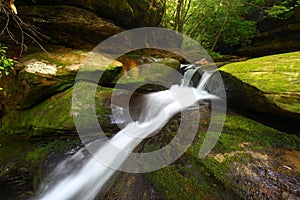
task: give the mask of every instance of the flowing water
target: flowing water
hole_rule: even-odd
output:
[[[213,72],[204,72],[200,81],[197,87],[189,87],[191,80],[197,69],[193,68],[188,70],[185,74],[181,86],[175,85],[168,90],[152,93],[145,96],[144,109],[141,113],[139,120],[129,123],[107,142],[103,142],[99,139],[89,144],[93,148],[97,148],[96,154],[92,156],[86,152],[88,150],[82,149],[75,154],[58,165],[41,186],[37,194],[33,199],[37,200],[93,200],[100,192],[104,190],[114,174],[122,165],[133,150],[141,143],[143,139],[162,128],[172,116],[191,106],[196,104],[200,100],[218,98],[210,94],[204,90],[206,84],[212,73]],[[104,159],[105,163],[99,161],[98,156]],[[124,157],[124,151],[128,152]],[[119,148],[112,148],[115,146]]]

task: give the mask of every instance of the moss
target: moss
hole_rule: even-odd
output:
[[[220,70],[227,72],[235,76],[244,82],[254,86],[265,92],[277,93],[286,92],[293,92],[297,91],[300,92],[300,81],[299,83],[300,75],[300,52],[291,52],[293,53],[288,53],[269,56],[259,58],[251,59],[247,61],[234,63],[223,66]]]
[[[28,166],[29,170],[29,175],[33,177],[32,183],[33,185],[33,189],[36,190],[41,182],[43,178],[43,169],[41,166],[42,162],[43,162],[53,153],[61,153],[66,151],[70,149],[75,146],[77,146],[81,143],[79,139],[73,139],[75,138],[71,139],[57,139],[47,144],[44,144],[40,146],[35,148],[31,151],[26,154],[24,158],[24,164]]]
[[[228,172],[232,170],[232,165],[234,162],[247,163],[253,159],[253,155],[248,152],[251,151],[263,153],[272,148],[300,149],[300,138],[294,135],[289,135],[266,126],[241,116],[230,115],[232,116],[227,116],[222,133],[216,145],[210,155],[201,161],[213,174],[216,178],[226,186],[231,187],[229,177],[227,177]],[[199,153],[205,133],[200,131],[200,138],[202,138],[190,147],[187,153],[192,155],[193,157],[198,158]]]
[[[152,173],[146,175],[149,181],[153,184],[154,188],[166,197],[166,199],[233,199],[237,198],[234,193],[239,189],[239,185],[232,185],[230,174],[233,169],[234,163],[251,163],[255,162],[255,151],[260,155],[265,155],[270,149],[277,148],[300,149],[300,138],[293,135],[289,135],[266,126],[254,121],[238,115],[228,115],[226,119],[222,133],[213,149],[207,157],[203,159],[199,159],[199,153],[206,135],[206,130],[209,123],[204,123],[200,124],[201,128],[193,143],[182,156],[174,163],[167,167]],[[148,151],[159,149],[161,140],[166,140],[164,134],[173,137],[175,131],[171,128],[172,124],[168,127],[165,127],[160,134],[155,137],[160,139],[151,139],[146,146]],[[164,141],[163,145],[168,144]]]
[[[182,199],[236,199],[235,195],[230,190],[226,190],[220,182],[215,178],[214,174],[210,172],[210,168],[207,168],[201,161],[198,156],[200,148],[202,143],[196,140],[181,157],[177,161],[166,167],[157,171],[145,174],[146,178],[150,181],[154,188],[167,199],[181,200]],[[176,134],[180,120],[179,116],[170,120],[168,124],[163,128],[161,132],[153,137],[144,145],[143,152],[149,152],[157,150],[166,145]]]
[[[1,129],[3,133],[14,134],[19,134],[21,133],[31,135],[36,135],[45,133],[48,134],[52,132],[59,131],[75,131],[74,121],[72,113],[71,113],[73,89],[72,88],[64,92],[58,94],[45,101],[31,109],[26,110],[22,111],[14,111],[9,113],[2,118],[2,125]],[[113,90],[109,88],[105,88],[97,86],[97,91],[95,96],[96,110],[96,114],[99,118],[99,123],[105,127],[110,127],[110,119],[109,115],[111,111],[110,111],[109,107],[110,103],[110,97]],[[80,102],[82,103],[80,111],[84,114],[84,110],[89,118],[80,118],[84,119],[81,123],[89,124],[91,120],[89,112],[93,112],[93,105],[90,104],[90,102]],[[78,90],[83,92],[87,92],[89,87],[95,87],[94,84],[85,82],[77,82]],[[88,101],[88,97],[89,93],[86,93],[86,100]],[[76,109],[72,110],[76,112]]]
[[[199,168],[195,171],[197,169],[180,165],[180,164],[175,165],[173,164],[162,169],[148,174],[146,174],[147,179],[152,183],[159,193],[163,195],[167,199],[180,200],[185,199],[189,200],[194,199],[223,199],[226,197],[234,200],[234,196],[226,192],[223,187],[216,182],[213,177],[209,177],[209,175],[204,168],[200,169]]]

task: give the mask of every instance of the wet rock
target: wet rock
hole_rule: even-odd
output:
[[[43,138],[23,136],[11,136],[0,134],[0,186],[1,188],[0,195],[2,199],[16,199],[25,200],[30,198],[34,193],[34,191],[40,182],[46,167],[41,167],[41,163],[47,161],[51,155],[52,156],[60,157],[61,160],[65,151],[80,144],[80,140],[69,135],[64,137],[58,138],[54,141],[52,137],[47,138],[43,137]],[[48,160],[48,162],[48,168],[50,165]]]
[[[229,116],[226,120],[224,129],[218,142],[213,151],[207,158],[203,160],[204,165],[213,172],[217,179],[223,183],[227,187],[233,189],[235,193],[239,195],[241,199],[288,199],[293,197],[300,198],[300,186],[299,182],[300,178],[299,173],[295,170],[291,170],[283,166],[291,165],[292,164],[281,156],[286,149],[300,149],[299,142],[299,137],[295,136],[290,136],[286,134],[264,126],[256,122],[241,117],[233,116]]]
[[[207,130],[209,123],[203,117],[200,123],[200,131],[196,136],[193,143],[181,157],[177,161],[162,169],[145,175],[153,185],[156,190],[163,194],[165,198],[176,199],[279,199],[300,198],[299,188],[300,175],[298,171],[285,168],[282,166],[290,166],[294,169],[295,168],[289,160],[285,159],[285,152],[294,149],[292,152],[300,149],[300,141],[299,137],[283,133],[241,116],[231,115],[227,115],[223,130],[216,144],[208,155],[204,158],[199,158],[199,152],[203,145],[204,138],[208,135]],[[173,130],[170,123],[160,133],[153,137],[144,145],[144,149],[157,150],[167,144],[169,140],[165,141],[166,139],[176,134],[177,129]]]
[[[135,88],[139,88],[143,90],[154,91],[161,90],[167,88],[176,83],[180,83],[181,75],[178,71],[181,63],[177,60],[170,58],[163,58],[157,59],[149,57],[147,59],[144,57],[138,57],[137,59],[131,58],[126,58],[120,59],[124,64],[123,72],[119,78],[115,80],[115,83],[120,85],[120,87]]]

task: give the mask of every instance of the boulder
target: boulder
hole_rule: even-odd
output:
[[[176,83],[181,79],[180,75],[178,71],[180,67],[180,63],[178,60],[171,58],[161,58],[157,59],[150,57],[139,56],[135,58],[133,57],[125,57],[127,56],[119,58],[123,64],[124,62],[123,73],[120,74],[120,78],[114,80],[114,83],[122,85],[122,87],[129,87],[127,88],[135,87],[139,88],[143,90],[154,91],[165,89]]]
[[[227,96],[229,104],[240,109],[248,111],[255,111],[261,113],[265,113],[273,116],[284,117],[289,119],[300,120],[300,81],[299,83],[300,75],[299,73],[300,69],[300,52],[293,52],[291,53],[281,54],[253,59],[243,62],[231,63],[220,68],[227,91]]]
[[[158,26],[162,18],[164,12],[165,4],[165,0],[103,0],[99,1],[71,0],[62,1],[58,0],[37,0],[33,1],[29,0],[16,0],[15,3],[17,7],[20,5],[68,5],[93,11],[97,15],[105,19],[110,20],[124,28],[133,28],[149,26]],[[53,8],[49,7],[48,13],[51,13],[52,9]],[[92,24],[96,25],[96,21]],[[88,29],[88,27],[85,28]]]
[[[0,94],[3,104],[5,110],[9,110],[17,108],[20,109],[27,109],[56,94],[64,91],[73,86],[78,71],[80,70],[82,74],[90,75],[96,72],[103,72],[102,78],[99,82],[99,84],[103,85],[111,83],[120,72],[122,68],[122,63],[116,61],[112,62],[106,69],[99,60],[93,60],[88,63],[85,61],[87,56],[90,55],[88,51],[75,50],[64,48],[57,48],[49,53],[41,52],[37,52],[24,56],[17,66],[18,70],[15,75],[11,74],[9,77],[5,77],[1,80],[3,83],[4,92]],[[93,63],[93,68],[90,67]]]
[[[111,104],[110,100],[113,89],[98,86],[95,96],[95,105],[93,105],[89,102],[84,102],[87,104],[82,104],[81,107],[72,108],[72,103],[73,87],[61,93],[55,95],[41,103],[30,109],[19,111],[12,111],[3,117],[2,120],[1,132],[11,134],[41,134],[45,133],[48,134],[58,132],[64,132],[68,131],[72,132],[76,131],[73,117],[77,115],[77,110],[79,113],[92,112],[93,106],[95,106],[97,116],[102,127],[107,128],[111,128],[111,121],[110,117],[111,113],[110,104]],[[85,81],[79,81],[76,85],[76,89],[85,92],[92,87],[95,87],[93,83],[83,82]],[[89,120],[90,114],[80,123],[85,123],[86,127],[89,127],[90,118]]]
[[[38,31],[42,34],[46,36],[47,40],[53,43],[75,48],[89,48],[94,47],[102,41],[107,38],[124,30],[122,29],[111,22],[109,22],[99,17],[93,13],[84,9],[71,6],[59,5],[46,6],[44,5],[34,5],[30,6],[22,6],[18,7],[20,17],[27,23],[39,28]]]

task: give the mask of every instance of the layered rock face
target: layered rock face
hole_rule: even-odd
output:
[[[250,45],[245,47],[237,49],[237,54],[241,55],[245,55],[253,57],[275,54],[276,53],[283,53],[288,52],[295,51],[299,50],[300,46],[300,39],[299,35],[300,27],[300,7],[295,7],[294,13],[292,17],[286,20],[272,19],[267,19],[260,21],[257,25],[259,32],[253,39]]]
[[[68,0],[64,1],[56,0],[38,0],[34,1],[28,0],[17,0],[15,5],[67,5],[80,8],[94,12],[98,16],[106,19],[112,21],[122,27],[127,28],[133,28],[147,26],[156,26],[160,23],[162,16],[164,12],[165,4],[165,0],[91,0],[87,1],[83,0]],[[50,10],[47,12],[51,12],[51,8]]]
[[[105,39],[111,36],[128,29],[140,27],[157,26],[160,22],[164,11],[165,2],[161,0],[145,0],[141,1],[127,0],[84,1],[80,0],[74,1],[42,1],[29,1],[22,0],[14,2],[18,9],[19,15],[25,22],[36,27],[41,34],[45,36],[44,39],[53,43],[75,48],[92,48]]]

